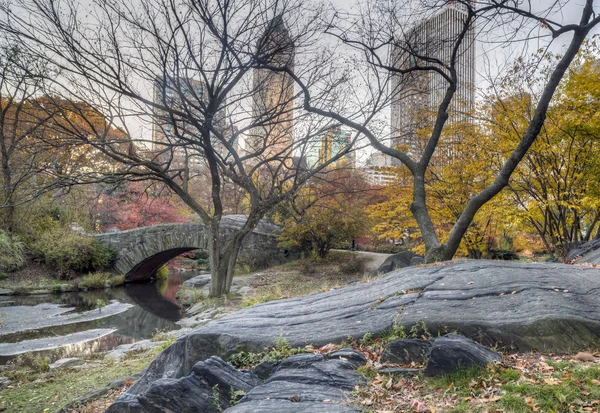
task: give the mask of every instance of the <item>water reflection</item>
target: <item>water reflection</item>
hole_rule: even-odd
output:
[[[97,308],[99,303],[108,303],[113,300],[134,305],[133,307],[121,313],[90,321],[6,335],[0,335],[0,343],[15,343],[47,337],[56,337],[89,330],[106,328],[117,329],[113,333],[90,342],[73,344],[56,350],[44,351],[41,354],[54,360],[76,354],[87,354],[98,351],[106,351],[123,344],[150,338],[158,331],[167,331],[176,330],[181,327],[175,323],[184,315],[184,309],[175,297],[184,280],[197,275],[196,271],[183,273],[172,273],[167,280],[158,283],[128,284],[120,288],[105,290],[47,295],[10,297],[1,301],[0,305],[21,306],[32,306],[42,303],[51,303],[71,308],[76,312],[88,311]]]

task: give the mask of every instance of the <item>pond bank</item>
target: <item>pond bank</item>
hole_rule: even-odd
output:
[[[97,299],[126,301],[135,307],[105,319],[74,325],[101,328],[117,325],[119,331],[109,334],[106,339],[107,344],[94,344],[88,353],[80,349],[70,355],[61,353],[60,357],[76,357],[82,360],[81,364],[59,370],[44,371],[43,353],[22,355],[22,364],[10,366],[0,366],[0,376],[6,376],[13,382],[12,389],[0,390],[0,408],[5,407],[9,411],[42,411],[55,412],[73,399],[82,398],[88,393],[103,388],[97,402],[91,401],[80,407],[72,407],[69,412],[95,413],[104,411],[109,403],[130,386],[132,382],[124,382],[123,386],[113,390],[103,387],[114,380],[135,374],[147,366],[158,354],[178,337],[208,322],[255,303],[308,294],[332,288],[337,288],[362,279],[362,273],[347,274],[340,271],[340,264],[348,260],[346,253],[333,253],[331,258],[319,263],[314,263],[302,260],[235,278],[237,293],[218,299],[207,299],[206,292],[207,284],[196,288],[190,286],[191,282],[183,286],[172,283],[161,286],[157,284],[130,284],[136,287],[131,291],[127,291],[128,284],[124,287],[102,291],[62,294],[71,298],[58,303],[50,303],[59,306],[68,305],[74,313],[90,311],[94,313],[98,311],[92,307]],[[17,296],[11,297],[0,297],[0,313],[2,309],[2,299],[14,301],[13,305],[38,305],[37,300],[44,296]],[[148,331],[147,325],[158,326],[150,310],[161,313],[163,326]],[[36,399],[32,409],[18,408],[27,397]],[[170,275],[184,279],[195,274],[178,272]],[[84,386],[77,383],[86,372],[91,375],[90,380],[84,379]],[[69,333],[70,326],[56,327],[61,328],[60,335]],[[33,340],[37,338],[36,333],[31,333],[27,338]],[[55,400],[51,398],[60,393],[61,397]],[[56,358],[52,357],[47,360],[52,363]],[[86,385],[93,381],[96,387]],[[69,401],[62,395],[69,394]]]

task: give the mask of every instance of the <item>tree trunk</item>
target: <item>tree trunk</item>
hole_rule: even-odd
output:
[[[12,181],[12,177],[11,173],[10,166],[7,159],[3,155],[2,166],[3,185],[4,195],[4,201],[3,203],[7,205],[4,209],[4,217],[3,228],[12,233],[14,229],[14,214],[15,208],[13,204]]]
[[[261,219],[262,215],[258,214],[251,214],[242,228],[236,231],[231,239],[225,241],[225,235],[220,232],[220,222],[214,222],[211,226],[211,239],[210,251],[211,273],[211,282],[209,292],[209,297],[217,297],[226,294],[230,291],[235,271],[237,261],[245,236],[253,230]]]

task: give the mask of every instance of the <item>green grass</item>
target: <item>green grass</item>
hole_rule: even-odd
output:
[[[5,409],[6,412],[55,412],[75,398],[80,397],[92,390],[104,387],[113,380],[131,375],[142,370],[153,360],[155,354],[148,354],[136,359],[126,359],[118,363],[104,364],[99,367],[93,367],[87,370],[64,370],[45,374],[37,373],[32,370],[22,369],[11,372],[2,372],[16,383],[15,388],[0,390],[0,410]]]
[[[263,362],[268,361],[273,363],[277,363],[293,355],[306,352],[305,348],[293,348],[287,340],[282,337],[278,337],[274,346],[267,348],[262,352],[259,353],[243,351],[239,351],[229,356],[227,360],[229,363],[238,368],[250,369]]]
[[[5,288],[11,290],[17,295],[26,295],[36,291],[44,290],[55,293],[59,293],[83,290],[103,289],[107,287],[117,287],[122,286],[125,282],[125,276],[106,273],[92,273],[85,276],[69,281],[63,280],[59,280],[49,277],[42,277],[36,280],[21,280],[10,274],[5,278],[0,279],[0,288]]]
[[[551,374],[534,373],[535,382],[523,380],[521,373],[516,370],[499,366],[493,366],[486,368],[461,370],[449,376],[427,379],[427,384],[431,389],[451,391],[461,398],[472,396],[476,397],[481,395],[484,388],[492,383],[501,390],[502,398],[490,405],[508,413],[527,413],[536,411],[562,413],[577,411],[583,406],[591,407],[595,401],[600,400],[600,387],[597,382],[600,377],[600,367],[594,366],[589,367],[565,361],[555,363],[550,361],[546,363],[555,369]]]

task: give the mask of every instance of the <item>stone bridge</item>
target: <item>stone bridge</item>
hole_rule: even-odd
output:
[[[207,226],[197,223],[174,223],[170,224],[162,224],[123,231],[119,231],[97,234],[92,236],[117,251],[117,258],[114,265],[114,269],[121,273],[126,275],[127,281],[139,281],[150,278],[161,266],[180,254],[197,249],[208,249],[209,231]],[[280,263],[290,258],[291,254],[286,249],[278,248],[276,232],[280,227],[262,220],[252,233],[248,234],[244,240],[242,248],[238,262],[254,268],[259,268]],[[225,237],[230,236],[233,231],[243,225],[246,219],[244,215],[230,215],[223,217],[221,224],[222,232]]]

